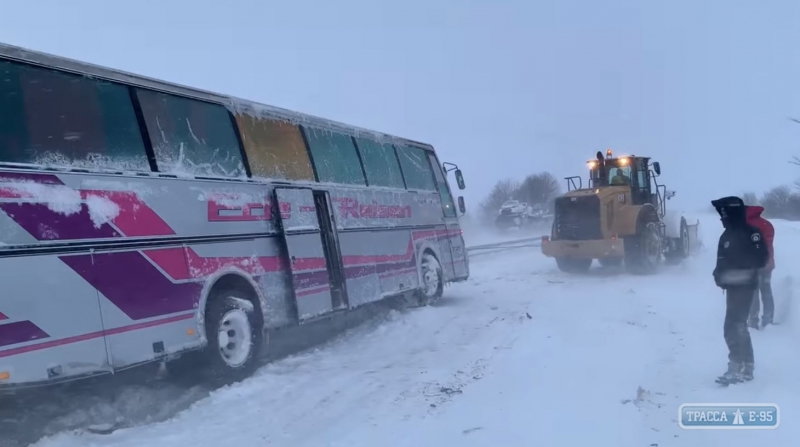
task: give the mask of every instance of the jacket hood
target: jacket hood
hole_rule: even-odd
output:
[[[747,206],[746,209],[746,216],[748,220],[753,219],[760,217],[764,210],[764,207],[760,206]]]
[[[746,224],[746,208],[742,199],[735,196],[728,196],[712,201],[711,203],[720,215],[724,228],[734,227],[738,227]]]

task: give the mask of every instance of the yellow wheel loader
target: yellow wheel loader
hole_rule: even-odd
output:
[[[693,253],[701,245],[698,220],[666,208],[666,201],[675,195],[674,191],[667,191],[665,185],[659,185],[657,179],[662,172],[658,162],[650,163],[650,157],[631,156],[614,157],[610,148],[605,156],[598,150],[596,160],[590,160],[588,184],[584,189],[581,176],[567,177],[568,192],[555,200],[555,214],[550,236],[544,236],[542,240],[543,255],[554,258],[561,271],[574,273],[587,272],[596,258],[602,266],[623,266],[633,273],[648,274],[656,272],[663,261],[677,264]]]

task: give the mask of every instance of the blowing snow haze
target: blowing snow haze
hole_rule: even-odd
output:
[[[794,0],[772,2],[461,0],[298,0],[0,1],[0,286],[0,447],[379,446],[792,446],[800,436],[800,390],[797,386],[800,294],[800,157],[800,93],[800,3]],[[699,402],[776,404],[784,421],[777,430],[685,430],[681,405]],[[737,199],[718,215],[709,202],[724,196],[760,197],[766,220],[723,229],[719,216],[742,207]],[[592,168],[592,187],[554,199],[567,176],[580,176],[588,187],[589,160],[613,150]],[[442,161],[458,164],[467,189],[442,171]],[[761,293],[765,315],[749,309]]]
[[[585,161],[605,148],[651,156],[663,164],[663,180],[687,206],[704,207],[714,197],[793,182],[800,171],[785,161],[800,151],[800,127],[786,118],[800,115],[800,95],[796,86],[800,71],[795,45],[800,39],[800,4],[788,0],[759,4],[681,1],[656,4],[632,1],[436,1],[411,0],[399,3],[369,0],[282,2],[236,0],[222,4],[205,0],[133,3],[84,0],[65,2],[47,0],[34,3],[3,1],[4,16],[15,18],[0,29],[0,41],[254,100],[431,143],[445,160],[455,162],[465,171],[467,206],[473,210],[497,180],[547,170],[559,177],[586,174]]]

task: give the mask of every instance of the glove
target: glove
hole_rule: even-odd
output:
[[[774,259],[771,258],[768,262],[765,268],[766,270],[771,272],[772,271],[775,269],[775,263]]]
[[[722,288],[722,286],[720,283],[720,281],[718,269],[715,268],[712,274],[713,275],[716,286]]]

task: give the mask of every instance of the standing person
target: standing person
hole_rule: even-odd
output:
[[[762,234],[770,255],[767,266],[759,271],[758,286],[755,291],[749,317],[748,324],[751,328],[759,329],[759,314],[761,301],[763,301],[763,312],[761,323],[762,328],[773,323],[774,315],[774,301],[771,286],[771,280],[772,272],[775,268],[774,253],[774,239],[775,231],[773,226],[768,220],[761,216],[764,210],[762,206],[746,206],[747,223],[752,226],[758,228]]]
[[[759,229],[749,225],[746,220],[746,212],[744,203],[740,197],[725,197],[711,202],[720,215],[722,223],[725,229],[719,240],[716,266],[713,273],[716,285],[724,290],[726,295],[726,312],[724,326],[724,337],[729,350],[728,371],[716,380],[721,383],[732,383],[744,380],[753,380],[754,358],[752,343],[747,325],[747,321],[754,294],[758,284],[758,271],[767,265],[769,253]]]

